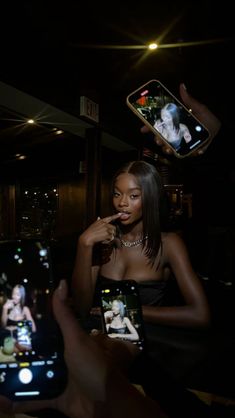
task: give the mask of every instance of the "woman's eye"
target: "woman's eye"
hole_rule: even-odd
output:
[[[120,194],[118,192],[114,192],[113,195],[114,197],[118,197]]]
[[[136,199],[140,196],[136,194],[134,194],[130,196],[132,200],[133,199]]]

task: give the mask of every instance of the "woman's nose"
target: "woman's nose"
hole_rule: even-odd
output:
[[[127,206],[128,205],[128,201],[126,197],[124,196],[123,195],[120,199],[119,204],[121,206]]]

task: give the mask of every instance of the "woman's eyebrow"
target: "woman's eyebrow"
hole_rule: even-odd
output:
[[[131,191],[137,190],[141,190],[141,188],[139,187],[135,187],[133,188],[128,189]]]
[[[136,187],[130,188],[128,188],[128,191],[132,191],[136,190],[141,191],[141,188],[137,186]],[[114,190],[121,190],[117,187],[115,187]]]

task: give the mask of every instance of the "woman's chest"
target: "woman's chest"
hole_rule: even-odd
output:
[[[19,318],[19,320],[23,319],[24,314],[21,308],[16,306],[16,308],[15,306],[13,310],[12,308],[12,310],[9,314],[9,318],[14,320],[18,320]]]
[[[171,129],[166,132],[166,137],[169,141],[173,142],[178,141],[181,137],[180,132],[174,129]]]
[[[105,277],[118,280],[126,279],[141,280],[158,280],[162,279],[162,271],[161,266],[156,272],[156,268],[150,265],[149,260],[144,253],[141,248],[122,248],[114,251],[111,256],[109,261],[101,267],[100,274]]]
[[[111,323],[111,327],[114,328],[124,328],[126,326],[124,322],[119,318],[114,318]]]

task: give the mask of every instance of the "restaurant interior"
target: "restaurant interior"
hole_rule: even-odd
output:
[[[235,370],[234,349],[234,288],[235,256],[234,193],[235,187],[234,144],[231,83],[234,73],[230,59],[228,69],[228,53],[234,45],[233,29],[225,22],[230,19],[228,8],[221,16],[213,2],[206,1],[203,8],[179,2],[179,12],[176,19],[176,4],[169,13],[161,6],[168,32],[163,36],[164,44],[183,41],[177,48],[161,49],[159,58],[148,56],[143,58],[141,49],[133,48],[138,44],[145,29],[138,27],[134,37],[130,35],[141,17],[140,6],[135,5],[132,19],[128,20],[131,8],[131,2],[117,10],[116,18],[110,19],[111,12],[102,6],[97,16],[97,5],[91,14],[84,5],[80,10],[74,1],[67,5],[64,17],[59,5],[55,11],[52,6],[39,7],[39,1],[33,6],[24,1],[21,10],[18,5],[11,18],[17,30],[20,25],[18,12],[24,24],[17,41],[16,32],[11,38],[9,30],[3,53],[5,62],[0,72],[0,241],[44,239],[51,245],[55,284],[63,277],[70,283],[75,257],[78,236],[95,218],[109,215],[109,180],[123,162],[142,159],[154,165],[161,175],[168,203],[167,228],[178,232],[187,243],[193,266],[205,289],[212,310],[212,325],[209,331],[176,330],[171,327],[158,326],[159,358],[169,374],[195,394],[203,403],[210,405],[212,417],[231,418],[234,414],[235,403],[233,382]],[[144,82],[156,77],[163,80],[180,100],[178,86],[183,78],[193,95],[208,106],[226,126],[226,131],[211,153],[209,149],[206,156],[181,160],[167,155],[156,144],[152,134],[142,134],[140,121],[126,106],[126,96]],[[26,57],[22,43],[27,39],[28,33],[32,34],[28,47],[35,48]],[[75,11],[85,18],[77,34],[75,28]],[[152,12],[148,13],[150,33],[153,33],[154,22],[152,11],[159,12],[151,1]],[[214,11],[214,24],[209,31],[207,24],[211,10]],[[201,22],[201,33],[196,24],[189,24],[200,18],[203,9],[205,14]],[[183,42],[195,40],[195,46],[185,48]],[[102,25],[93,26],[96,16]],[[220,18],[222,23],[216,31],[215,27]],[[178,34],[179,21],[183,26]],[[58,413],[54,413],[56,418],[63,417]],[[125,11],[122,24],[120,16]],[[149,39],[146,28],[145,39]],[[220,53],[220,63],[216,62]],[[92,34],[97,31],[97,38]]]

